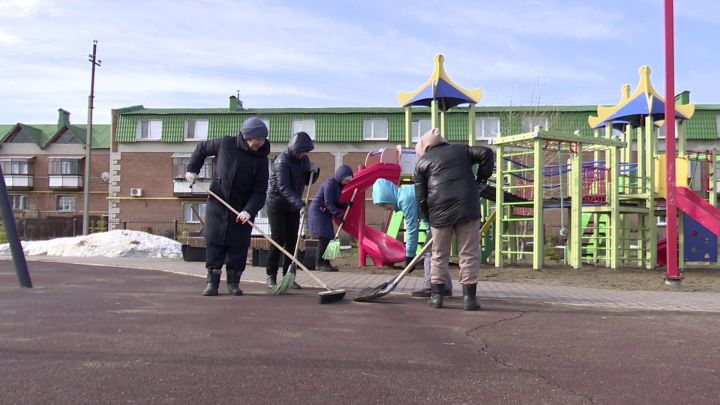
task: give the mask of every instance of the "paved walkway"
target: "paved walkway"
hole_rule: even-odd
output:
[[[720,313],[720,293],[694,292],[675,292],[629,291],[515,283],[484,282],[478,283],[478,296],[482,299],[493,299],[511,301],[517,300],[590,307],[641,310],[658,310]],[[202,262],[186,262],[181,259],[80,257],[62,257],[28,256],[27,261],[44,261],[155,270],[201,277],[205,277],[205,270]],[[334,273],[312,272],[331,287],[357,291],[368,286],[376,286],[389,279],[389,275],[354,272],[342,272]],[[400,284],[394,293],[407,294],[422,287],[422,277],[408,276]],[[266,278],[264,268],[248,266],[242,278],[242,282],[264,283]],[[315,281],[299,270],[297,281],[301,286],[316,287]],[[454,295],[462,295],[459,283],[455,283]],[[0,259],[9,260],[7,255]],[[30,269],[32,276],[32,263]]]

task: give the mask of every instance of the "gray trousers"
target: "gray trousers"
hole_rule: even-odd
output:
[[[449,261],[451,249],[452,237],[456,235],[458,244],[460,272],[460,281],[463,285],[477,283],[481,256],[479,231],[482,221],[479,219],[460,222],[456,224],[440,227],[432,227],[433,242],[431,264],[431,284],[448,284],[451,280],[451,275],[449,271]]]

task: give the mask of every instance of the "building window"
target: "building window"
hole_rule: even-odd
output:
[[[162,132],[162,120],[142,120],[138,122],[137,129],[137,140],[160,140]]]
[[[717,135],[720,139],[720,114],[718,115],[716,115],[716,129]]]
[[[307,133],[313,141],[315,138],[315,120],[292,120],[292,132],[293,134],[297,132],[303,131]]]
[[[421,136],[432,128],[430,119],[420,119],[412,121],[412,142],[418,142]]]
[[[386,119],[374,119],[372,120],[364,120],[363,125],[363,140],[388,140],[388,123]]]
[[[7,160],[1,160],[0,164],[2,168],[2,172],[6,175],[26,175],[30,172],[29,167],[30,169],[29,161],[26,159],[19,159],[21,160],[13,159],[9,159]]]
[[[75,212],[76,195],[57,195],[57,211],[68,212]]]
[[[540,127],[541,130],[549,130],[548,120],[546,117],[534,116],[524,117],[522,125],[523,125],[523,132],[531,132],[535,130],[535,127]]]
[[[475,129],[476,133],[476,140],[491,139],[496,137],[500,132],[500,119],[497,117],[480,117],[476,119]]]
[[[72,175],[76,176],[81,175],[81,170],[78,158],[59,158],[57,159],[49,159],[49,175]]]
[[[173,171],[173,179],[185,179],[185,174],[187,170],[187,166],[190,161],[190,157],[172,157]],[[213,171],[214,163],[215,158],[206,158],[204,163],[198,174],[198,179],[211,179],[213,175]]]
[[[10,195],[10,199],[11,205],[13,210],[23,210],[27,209],[27,195]]]
[[[658,128],[658,139],[666,139],[666,126],[664,123],[662,126]],[[675,137],[677,140],[678,136],[678,132],[679,130],[677,120],[675,123]]]
[[[208,134],[209,120],[185,120],[185,140],[207,140]]]
[[[183,206],[184,215],[184,219],[185,223],[200,223],[202,219],[204,223],[207,203],[184,203]]]

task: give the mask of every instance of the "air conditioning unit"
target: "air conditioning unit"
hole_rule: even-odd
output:
[[[133,197],[140,197],[143,195],[143,191],[142,188],[131,188],[130,191],[130,195]]]

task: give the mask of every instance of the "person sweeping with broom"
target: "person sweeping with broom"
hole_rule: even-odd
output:
[[[254,116],[244,121],[240,133],[236,136],[228,136],[199,143],[193,153],[187,166],[186,179],[191,187],[197,179],[199,172],[208,156],[217,156],[210,191],[223,199],[240,213],[236,216],[215,198],[209,196],[207,205],[204,232],[206,248],[207,285],[203,292],[205,296],[218,296],[222,265],[226,265],[228,291],[230,295],[243,295],[238,283],[245,268],[252,227],[246,222],[252,219],[264,205],[268,183],[268,157],[270,150],[270,144],[267,140],[268,130],[263,121]]]
[[[351,202],[346,203],[340,202],[340,197],[343,186],[349,182],[353,176],[353,171],[348,165],[342,164],[336,171],[334,177],[330,178],[323,183],[319,189],[315,197],[310,205],[309,213],[309,229],[311,234],[319,239],[319,247],[316,262],[316,270],[328,272],[335,272],[339,270],[330,263],[331,262],[322,257],[329,243],[335,237],[332,219],[334,216],[341,224],[344,222],[342,210],[346,210],[350,208]]]
[[[279,154],[274,160],[267,193],[266,206],[271,232],[272,239],[291,253],[295,249],[296,235],[300,230],[300,218],[307,208],[302,199],[303,190],[312,177],[313,184],[319,178],[320,167],[309,159],[308,153],[314,149],[314,143],[306,132],[301,131],[294,134],[289,141],[287,150]],[[267,287],[272,290],[277,284],[277,274],[281,253],[273,244],[269,251],[266,269],[267,279]],[[291,260],[285,257],[283,264],[283,277],[287,273]],[[300,289],[299,285],[293,281],[292,288]]]

